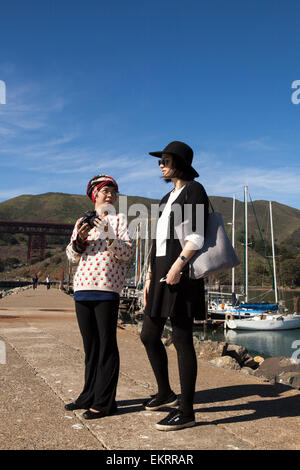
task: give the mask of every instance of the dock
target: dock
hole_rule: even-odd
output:
[[[118,341],[120,353],[120,375],[117,396],[118,414],[88,422],[82,416],[83,410],[68,413],[63,406],[77,397],[83,385],[84,357],[81,338],[77,324],[72,297],[54,287],[47,291],[46,286],[40,286],[35,290],[30,288],[0,299],[0,343],[2,347],[0,366],[0,450],[157,450],[164,451],[199,450],[300,450],[300,392],[280,384],[273,385],[258,378],[237,371],[220,368],[198,359],[198,374],[195,399],[196,426],[180,431],[162,432],[155,429],[155,423],[167,415],[168,409],[151,412],[144,410],[142,402],[156,391],[155,380],[143,346],[137,333],[118,325]],[[170,346],[168,353],[171,385],[176,393],[180,393],[176,351]]]

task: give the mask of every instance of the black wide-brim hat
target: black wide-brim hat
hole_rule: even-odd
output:
[[[193,149],[183,142],[177,141],[173,141],[166,146],[162,151],[153,152],[149,152],[150,155],[160,158],[164,154],[169,154],[178,157],[180,161],[183,165],[183,168],[189,172],[193,177],[198,177],[199,175],[196,170],[192,167],[193,155]]]

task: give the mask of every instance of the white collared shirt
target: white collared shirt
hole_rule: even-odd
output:
[[[184,186],[179,189],[171,192],[167,202],[159,219],[158,220],[156,230],[156,255],[157,257],[166,255],[166,242],[169,236],[169,219],[171,211],[171,207],[173,203],[178,197],[185,186]],[[189,243],[187,247],[188,249],[195,250],[202,248],[204,241],[204,237],[196,233],[192,233],[185,236],[185,240],[184,241]]]

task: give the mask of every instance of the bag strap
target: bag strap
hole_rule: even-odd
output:
[[[214,209],[210,199],[208,197],[209,204],[212,210],[212,213],[214,213]]]

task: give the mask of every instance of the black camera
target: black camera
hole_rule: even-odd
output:
[[[83,224],[88,223],[90,227],[91,228],[92,228],[96,225],[94,225],[95,220],[98,216],[98,213],[94,210],[92,211],[88,211],[84,213],[81,221],[79,225],[79,229]]]

